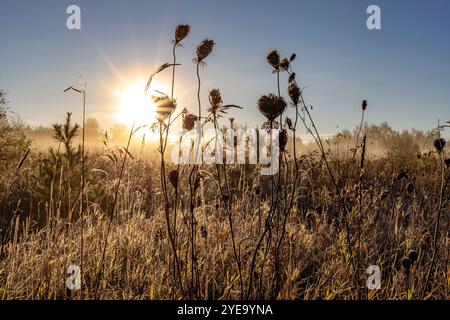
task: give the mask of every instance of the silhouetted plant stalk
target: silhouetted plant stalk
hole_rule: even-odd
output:
[[[175,31],[175,38],[173,41],[173,63],[163,65],[164,67],[160,67],[158,73],[168,66],[172,66],[172,76],[171,97],[164,96],[160,97],[153,97],[155,104],[157,121],[159,122],[159,128],[160,144],[159,149],[161,161],[160,170],[160,176],[161,188],[164,198],[164,208],[167,232],[173,253],[173,272],[174,284],[178,283],[182,297],[184,294],[182,280],[181,269],[176,244],[176,208],[174,214],[173,224],[171,224],[170,217],[170,206],[168,194],[165,159],[165,152],[167,145],[169,135],[170,127],[173,122],[179,115],[171,122],[171,117],[176,107],[174,98],[175,74],[175,67],[178,65],[176,59],[176,48],[181,45],[181,41],[187,37],[190,31],[190,25],[178,25]],[[178,171],[176,175],[171,177],[174,181],[173,185],[178,186]],[[144,92],[147,93],[151,81],[154,74],[150,78]],[[177,188],[175,192],[177,197]],[[175,200],[175,208],[177,204]]]
[[[240,293],[240,299],[242,299],[244,294],[244,290],[241,263],[236,244],[231,205],[232,203],[232,197],[227,175],[226,164],[222,165],[224,173],[225,184],[227,189],[227,193],[224,192],[222,185],[222,181],[220,171],[221,167],[219,163],[216,163],[215,165],[219,188],[223,204],[227,212],[227,216],[230,229],[230,234],[232,242],[233,252],[239,275]],[[215,130],[215,156],[217,160],[217,150],[224,150],[220,143],[221,139],[220,128],[219,130],[218,119],[222,114],[225,114],[227,109],[232,108],[242,108],[235,105],[223,105],[223,103],[219,89],[212,89],[209,95],[209,99],[211,106],[209,110]],[[233,137],[233,146],[234,144],[234,135]],[[237,149],[232,147],[233,151]]]
[[[287,207],[285,204],[283,212],[279,206],[279,193],[281,193],[281,178],[283,174],[283,163],[284,149],[287,143],[287,132],[282,129],[282,115],[286,108],[287,104],[281,96],[280,85],[280,72],[288,70],[291,61],[295,59],[295,55],[291,55],[291,59],[281,59],[277,50],[273,50],[267,56],[267,62],[273,67],[273,72],[277,74],[277,96],[271,94],[261,97],[258,102],[258,107],[260,111],[267,119],[269,123],[269,131],[272,136],[275,119],[279,117],[280,121],[279,146],[278,160],[279,166],[277,174],[277,181],[275,182],[273,176],[270,177],[271,183],[271,205],[265,221],[265,228],[255,248],[250,266],[249,283],[246,298],[248,299],[251,293],[252,288],[253,276],[257,255],[261,245],[267,234],[266,247],[262,260],[259,295],[261,293],[262,281],[262,277],[266,260],[271,246],[273,233],[271,228],[275,227],[275,235],[278,239],[277,244],[282,240],[283,230],[280,235],[280,215],[282,214],[287,220]],[[275,270],[279,269],[279,250],[277,250],[278,244],[275,249],[274,258]],[[287,185],[285,182],[284,189],[284,195],[287,196]],[[279,283],[278,272],[275,272],[276,281]],[[273,295],[277,294],[277,288],[274,288]],[[283,220],[283,228],[286,226]],[[275,222],[274,226],[271,225]]]
[[[63,91],[66,92],[72,90],[82,94],[82,134],[81,157],[80,161],[81,163],[80,186],[80,230],[80,268],[81,280],[83,277],[83,271],[84,231],[84,223],[85,201],[85,136],[86,114],[86,82],[82,83],[80,80],[80,88],[69,87]],[[83,290],[80,290],[80,295],[82,299],[83,294]],[[82,279],[80,283],[82,284]]]
[[[202,178],[199,167],[197,164],[197,160],[199,156],[200,151],[202,155],[202,145],[198,140],[198,144],[195,149],[194,161],[194,165],[193,165],[189,175],[189,193],[190,197],[189,206],[190,211],[191,237],[190,241],[191,245],[191,297],[196,298],[199,292],[198,268],[196,254],[196,222],[194,213],[195,205],[194,201],[196,192],[199,186],[201,188],[201,192],[204,192]],[[205,65],[205,60],[212,52],[215,44],[213,40],[205,39],[196,47],[196,56],[193,60],[196,65],[196,73],[198,84],[197,92],[198,114],[197,118],[200,124],[202,120],[201,109],[201,99],[200,95],[201,91],[200,65]],[[203,129],[201,126],[201,136],[203,136]],[[204,201],[204,196],[202,196],[202,204]],[[197,274],[197,276],[193,275]]]

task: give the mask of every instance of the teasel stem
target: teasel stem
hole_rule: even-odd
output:
[[[224,169],[225,184],[227,185],[228,200],[225,200],[225,196],[223,191],[219,164],[215,164],[218,180],[219,189],[221,194],[222,200],[226,209],[230,230],[230,235],[232,240],[233,252],[236,263],[238,269],[240,285],[240,299],[243,300],[244,291],[243,280],[242,276],[241,263],[237,250],[233,225],[231,209],[231,196],[225,166]],[[219,135],[219,131],[217,119],[214,115],[214,126],[215,130],[216,142],[221,140],[218,139]]]
[[[282,98],[281,97],[280,82],[280,70],[277,70],[277,85],[278,97]],[[280,115],[280,129],[282,129],[282,112]]]

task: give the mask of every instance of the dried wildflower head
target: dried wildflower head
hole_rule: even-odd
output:
[[[446,142],[443,138],[439,138],[433,141],[435,142],[433,143],[435,148],[438,152],[442,152],[446,143]]]
[[[190,26],[186,24],[182,25],[178,25],[176,28],[175,33],[175,44],[177,44],[187,37],[190,32]]]
[[[178,182],[179,174],[178,170],[171,170],[169,174],[169,180],[172,186],[176,189],[178,185]]]
[[[361,106],[363,111],[365,111],[367,107],[367,100],[363,100],[362,103],[362,105]]]
[[[154,97],[153,96],[156,113],[156,119],[160,122],[164,121],[175,109],[176,107],[176,101],[166,96],[163,97]]]
[[[217,108],[221,106],[223,102],[220,91],[219,89],[212,89],[209,94],[209,100],[212,106],[213,107]]]
[[[280,66],[280,56],[278,51],[276,50],[272,50],[267,56],[267,62],[276,70],[278,70]]]
[[[208,39],[204,39],[197,47],[196,53],[197,55],[196,62],[199,63],[203,62],[206,58],[213,50],[215,44],[213,40]]]
[[[189,131],[193,129],[198,118],[196,115],[188,113],[185,113],[183,117],[183,122],[182,124],[183,128],[185,131]]]
[[[264,95],[259,99],[258,104],[259,111],[271,122],[272,122],[285,111],[287,105],[284,99],[272,94]]]
[[[291,62],[295,60],[296,56],[296,54],[294,53],[290,56],[290,60],[289,58],[290,62]]]
[[[279,145],[280,151],[284,151],[288,141],[288,133],[286,129],[283,129],[279,131]]]
[[[298,105],[300,96],[300,89],[296,83],[294,82],[290,82],[288,89],[288,93],[294,105]]]
[[[281,60],[279,64],[279,67],[281,71],[285,71],[289,69],[290,62],[289,61],[287,58],[285,58]]]

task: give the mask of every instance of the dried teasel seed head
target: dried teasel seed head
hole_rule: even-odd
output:
[[[281,60],[279,65],[280,69],[280,70],[285,71],[289,69],[290,62],[289,61],[287,58],[285,58]]]
[[[267,62],[276,70],[278,70],[280,66],[280,56],[278,51],[276,50],[272,50],[267,56]]]
[[[220,91],[219,89],[212,89],[209,94],[209,99],[212,106],[216,108],[220,106],[223,102]]]
[[[291,81],[288,87],[288,93],[294,105],[298,105],[300,96],[300,89],[296,83]]]
[[[271,123],[285,111],[287,105],[284,99],[272,94],[267,95],[263,95],[259,100],[258,105],[259,110]]]
[[[435,149],[439,152],[442,152],[446,143],[445,139],[441,138],[437,138],[439,139],[435,139],[433,144],[434,144]]]
[[[184,130],[187,131],[189,131],[193,129],[195,125],[195,123],[198,119],[198,117],[197,116],[193,114],[188,113],[183,116],[183,121],[182,125]]]
[[[362,104],[361,106],[363,111],[365,111],[367,108],[367,104],[368,106],[367,101],[368,100],[364,100],[363,99]]]
[[[196,52],[197,56],[196,61],[199,63],[203,62],[206,57],[210,55],[211,51],[212,52],[215,45],[214,41],[209,39],[204,39],[197,47]]]
[[[178,185],[178,182],[179,174],[178,170],[171,170],[169,174],[169,180],[172,186],[176,189]]]
[[[175,43],[177,44],[187,37],[190,32],[190,26],[186,24],[182,24],[177,26],[175,32]]]
[[[154,102],[156,114],[156,119],[160,122],[164,121],[176,108],[176,101],[166,96],[164,97],[154,97]]]
[[[296,73],[294,72],[292,73],[291,73],[288,79],[288,83],[290,83],[294,81],[296,76]]]

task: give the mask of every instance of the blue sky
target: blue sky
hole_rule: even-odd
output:
[[[156,66],[171,60],[171,41],[175,26],[180,23],[190,23],[192,32],[177,53],[182,65],[177,71],[176,96],[180,107],[196,110],[196,87],[195,66],[192,61],[196,46],[205,36],[214,39],[217,45],[201,72],[203,80],[202,98],[206,107],[207,93],[212,88],[220,88],[225,102],[241,105],[245,109],[232,112],[238,122],[255,125],[263,120],[255,106],[260,95],[276,91],[276,80],[264,56],[275,47],[286,57],[295,52],[297,56],[294,66],[299,81],[305,88],[305,99],[315,107],[313,111],[321,133],[334,133],[340,128],[354,128],[360,119],[360,100],[369,100],[367,119],[371,124],[386,121],[396,129],[409,128],[429,129],[435,126],[438,118],[442,121],[450,120],[450,44],[448,40],[450,29],[450,1],[443,0],[415,1],[398,0],[394,1],[337,0],[293,1],[188,1],[93,0],[87,1],[44,0],[38,1],[0,0],[0,88],[7,90],[11,109],[32,125],[48,125],[62,119],[66,111],[72,111],[76,120],[80,118],[79,97],[61,93],[64,88],[77,82],[77,72],[81,72],[88,85],[88,116],[96,117],[105,129],[116,120],[117,99],[112,92],[149,75]],[[81,30],[67,30],[66,25],[66,6],[77,3],[81,9]],[[381,6],[381,30],[368,30],[366,26],[366,9],[371,3]],[[169,85],[170,71],[156,79]]]

